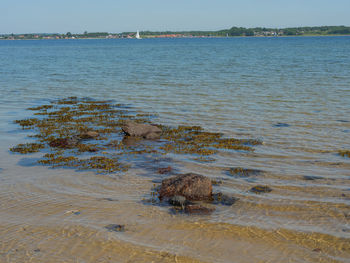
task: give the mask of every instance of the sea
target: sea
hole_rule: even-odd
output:
[[[350,149],[350,36],[335,37],[248,37],[226,38],[132,39],[89,39],[0,41],[0,262],[64,262],[68,263],[109,262],[229,262],[235,263],[290,262],[350,262],[350,158],[339,153]],[[33,117],[33,112],[26,109],[71,96],[101,100],[112,100],[135,112],[154,115],[152,123],[173,126],[201,126],[205,131],[222,133],[227,137],[256,139],[262,142],[251,151],[221,150],[213,156],[210,162],[200,162],[190,156],[171,154],[144,162],[144,167],[130,162],[131,168],[126,172],[103,174],[66,168],[52,168],[38,164],[41,153],[23,155],[10,152],[10,148],[20,143],[29,142],[28,131],[22,129],[13,121]],[[213,190],[235,197],[238,201],[231,205],[216,205],[212,214],[189,214],[173,211],[168,205],[148,203],[144,201],[152,196],[152,189],[168,176],[157,173],[156,167],[172,166],[174,174],[193,173],[202,174],[216,181]],[[250,190],[256,185],[267,186],[273,191],[266,193],[257,193]],[[256,172],[248,175],[228,172],[238,168]],[[117,232],[110,229],[113,224],[123,226]]]

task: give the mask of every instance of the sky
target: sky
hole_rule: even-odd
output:
[[[92,32],[105,32],[116,33],[128,31],[145,30],[159,31],[170,30],[174,31],[189,30],[215,30],[231,28],[232,26],[245,27],[269,27],[278,28],[304,26],[343,25],[350,26],[350,0],[127,0],[123,1],[117,0],[0,0],[0,34],[18,33],[81,33],[85,31]]]

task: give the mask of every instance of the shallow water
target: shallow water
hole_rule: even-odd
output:
[[[0,41],[0,245],[0,262],[347,262],[350,255],[350,159],[338,155],[339,150],[350,150],[350,37],[304,37],[296,38],[171,39],[143,40],[84,40]],[[28,133],[11,122],[31,116],[32,112],[24,109],[67,96],[90,97],[100,99],[111,99],[128,107],[132,111],[158,114],[153,122],[174,125],[199,125],[212,132],[222,132],[228,137],[261,139],[264,143],[253,152],[235,151],[223,151],[213,156],[215,162],[201,163],[188,156],[171,155],[131,162],[133,168],[123,174],[99,175],[89,172],[77,172],[71,169],[52,169],[35,164],[42,154],[20,155],[9,153],[9,148],[28,139]],[[213,189],[241,198],[232,206],[218,205],[212,215],[191,216],[169,212],[169,207],[148,204],[141,200],[150,198],[154,183],[167,176],[156,173],[158,167],[167,167],[170,163],[178,173],[197,172],[223,182]],[[264,172],[248,177],[234,176],[227,172],[232,167],[258,169]],[[255,185],[267,185],[273,189],[271,193],[255,194],[248,190]],[[110,224],[125,224],[125,232],[112,232],[104,227]]]

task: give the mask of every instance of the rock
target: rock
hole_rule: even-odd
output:
[[[213,194],[213,204],[219,204],[223,205],[230,206],[237,202],[240,199],[238,198],[224,194],[219,192],[220,193]]]
[[[185,213],[192,214],[211,214],[211,213],[216,210],[213,208],[208,208],[201,205],[193,204],[189,205],[186,205],[185,208]]]
[[[112,224],[105,226],[106,229],[110,231],[119,232],[124,232],[125,230],[125,226],[123,225],[115,224]]]
[[[267,186],[263,186],[259,185],[257,186],[256,186],[250,189],[251,192],[258,193],[268,193],[272,191],[273,190],[269,187]]]
[[[183,209],[187,202],[186,198],[183,196],[176,195],[176,196],[171,197],[168,201],[170,205],[182,207],[182,209]]]
[[[172,171],[172,167],[169,166],[164,168],[159,168],[158,171],[159,174],[163,174],[170,173]]]
[[[127,119],[121,127],[124,133],[129,136],[140,137],[147,139],[156,139],[160,138],[162,131],[161,129],[154,125],[148,124],[141,124]]]
[[[322,177],[316,176],[303,176],[303,179],[306,180],[317,180],[322,179]]]
[[[95,138],[99,136],[99,133],[95,131],[86,131],[88,132],[81,133],[79,137],[82,139],[91,139]]]
[[[78,138],[77,138],[74,136],[73,136],[69,138],[59,138],[55,139],[49,143],[49,145],[50,147],[63,148],[65,149],[75,147],[79,142]]]
[[[181,175],[163,180],[159,193],[160,200],[167,197],[168,198],[178,195],[183,196],[188,200],[192,201],[201,200],[210,200],[212,197],[212,183],[210,179],[202,175],[190,173],[187,174]]]
[[[277,123],[272,125],[275,127],[290,127],[290,125],[286,123]]]

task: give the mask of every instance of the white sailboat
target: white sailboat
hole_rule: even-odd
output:
[[[137,39],[141,39],[139,32],[139,31],[138,29],[135,37]]]

